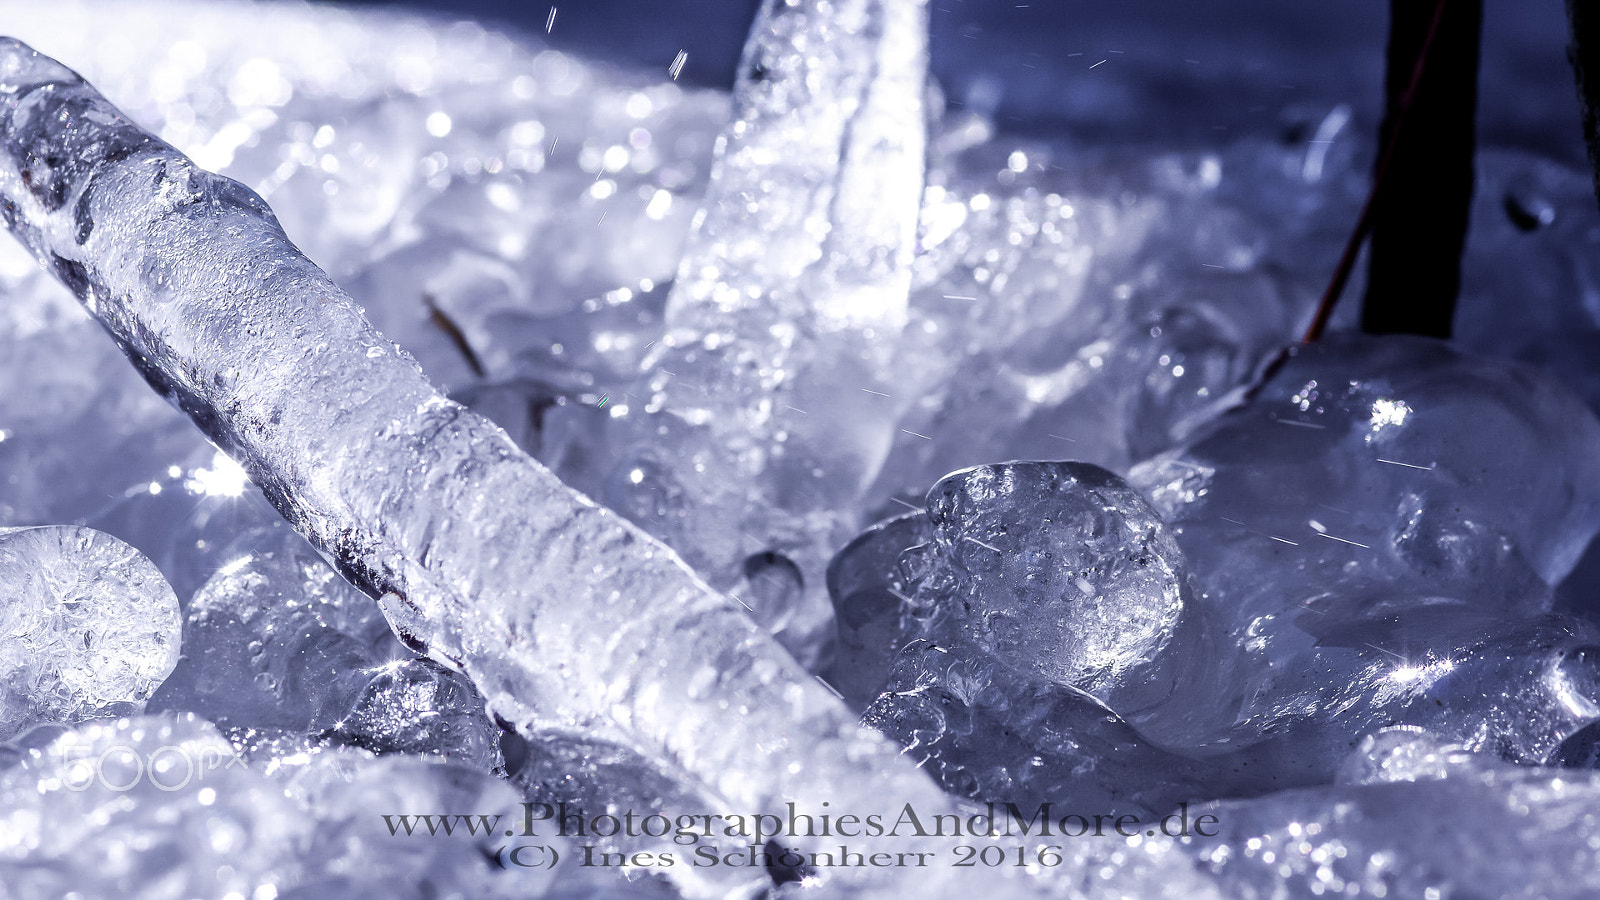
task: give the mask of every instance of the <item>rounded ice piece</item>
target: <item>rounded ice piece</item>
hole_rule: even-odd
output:
[[[0,741],[44,723],[74,723],[93,718],[137,713],[177,664],[180,644],[179,604],[170,586],[148,559],[126,544],[102,532],[72,525],[0,529],[0,636]]]
[[[499,749],[500,731],[486,714],[483,698],[473,687],[469,679],[429,659],[415,659],[385,664],[366,686],[350,711],[334,728],[328,737],[341,743],[362,747],[380,754],[401,753],[440,757],[476,769],[495,770],[503,765]]]
[[[917,592],[947,590],[951,601],[946,610],[960,641],[1017,668],[1090,692],[1105,702],[1129,673],[1158,659],[1179,630],[1186,598],[1184,563],[1176,542],[1144,499],[1114,474],[1091,464],[1067,462],[1012,462],[971,468],[947,475],[930,490],[927,504],[941,556],[930,573],[922,578]]]
[[[1384,338],[1338,338],[1301,350],[1250,404],[1225,417],[1179,452],[1141,465],[1128,476],[1172,524],[1211,610],[1239,632],[1260,630],[1260,619],[1310,610],[1319,618],[1381,617],[1450,597],[1477,610],[1525,617],[1547,607],[1549,588],[1571,571],[1600,523],[1600,423],[1580,399],[1559,383],[1525,368],[1469,357],[1439,342],[1393,335]]]
[[[196,711],[221,725],[315,730],[331,727],[347,712],[375,674],[372,668],[403,652],[390,633],[377,605],[344,582],[298,535],[271,535],[262,547],[227,564],[196,593],[187,610],[183,660],[153,700],[152,710]]]

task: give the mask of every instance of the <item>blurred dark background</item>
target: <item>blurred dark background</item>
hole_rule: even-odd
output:
[[[1280,0],[931,0],[932,66],[951,103],[991,114],[1005,130],[1027,133],[1063,133],[1089,141],[1153,141],[1171,145],[1210,140],[1275,119],[1293,104],[1349,103],[1365,126],[1381,112],[1382,66],[1387,26],[1387,0],[1343,0],[1337,3],[1284,2]],[[727,88],[758,0],[408,0],[382,4],[368,1],[353,5],[397,5],[454,18],[471,18],[545,39],[558,48],[663,72],[681,49],[688,54],[681,81]],[[1567,40],[1563,0],[1486,0],[1479,124],[1483,144],[1522,147],[1577,163],[1584,159],[1572,74],[1564,56]],[[556,10],[554,27],[544,34],[552,5]]]

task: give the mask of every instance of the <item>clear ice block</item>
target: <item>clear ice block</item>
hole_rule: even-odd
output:
[[[1538,762],[1595,714],[1587,625],[1539,618],[1551,605],[1551,587],[1569,572],[1600,524],[1600,425],[1578,396],[1523,368],[1474,359],[1437,342],[1411,338],[1342,338],[1302,349],[1250,403],[1219,420],[1183,447],[1137,467],[1131,476],[1170,523],[1200,585],[1197,603],[1221,625],[1237,661],[1236,688],[1212,696],[1212,719],[1236,744],[1271,737],[1286,754],[1322,771],[1373,727],[1394,721],[1417,724],[1518,761]],[[1298,750],[1288,749],[1310,721],[1320,722]]]
[[[324,737],[334,743],[362,747],[381,754],[397,753],[438,757],[465,766],[492,772],[504,769],[500,749],[501,732],[484,711],[483,701],[464,676],[429,659],[411,659],[381,666],[347,712]]]

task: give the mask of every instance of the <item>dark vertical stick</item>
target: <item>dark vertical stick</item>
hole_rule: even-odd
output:
[[[1446,0],[1441,4],[1435,0],[1391,0],[1391,29],[1387,63],[1386,110],[1381,143],[1390,149],[1382,191],[1374,196],[1369,261],[1369,281],[1362,313],[1362,330],[1371,333],[1404,333],[1449,337],[1460,280],[1460,260],[1465,241],[1474,182],[1475,120],[1482,0]],[[1405,139],[1394,140],[1403,116]],[[1418,67],[1427,48],[1426,65]]]
[[[1360,250],[1370,235],[1373,227],[1376,198],[1382,193],[1389,178],[1395,149],[1406,129],[1405,122],[1438,35],[1444,11],[1450,0],[1435,0],[1435,6],[1426,35],[1414,64],[1404,93],[1390,105],[1388,127],[1381,139],[1372,183],[1355,225],[1317,308],[1312,321],[1301,340],[1309,344],[1319,340],[1331,317],[1353,270]],[[1282,355],[1269,368],[1267,377],[1276,371],[1287,357]]]
[[[1568,49],[1568,57],[1574,69],[1577,82],[1584,134],[1589,158],[1593,172],[1597,200],[1600,200],[1600,9],[1593,0],[1567,0],[1566,5],[1569,19],[1571,39]]]

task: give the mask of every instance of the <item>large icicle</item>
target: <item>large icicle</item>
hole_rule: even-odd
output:
[[[741,63],[732,122],[721,137],[710,185],[668,302],[667,317],[675,344],[699,342],[716,333],[743,340],[776,339],[766,331],[775,324],[802,324],[831,331],[875,328],[895,330],[904,323],[923,180],[926,124],[923,99],[927,87],[926,0],[767,0],[759,12]]]
[[[720,138],[711,182],[666,306],[666,333],[633,393],[703,433],[684,436],[683,446],[701,445],[702,478],[680,472],[668,492],[684,496],[689,507],[716,510],[716,522],[692,513],[643,523],[678,548],[719,588],[739,589],[741,561],[757,554],[781,553],[796,562],[809,592],[767,604],[740,590],[760,618],[807,658],[830,615],[821,577],[829,557],[861,524],[838,519],[837,510],[853,507],[882,464],[897,433],[895,423],[918,393],[907,375],[891,376],[893,351],[904,328],[925,170],[927,62],[926,0],[766,0],[756,17],[736,84],[734,118]],[[659,425],[645,419],[619,465],[631,470],[640,447],[659,442]]]
[[[0,214],[33,253],[78,295],[150,381],[242,464],[281,512],[383,606],[397,632],[471,675],[499,716],[528,731],[557,723],[625,743],[697,779],[730,809],[783,815],[788,800],[803,809],[895,814],[908,802],[923,816],[949,811],[949,801],[887,741],[868,731],[733,604],[700,581],[667,548],[569,488],[518,449],[499,428],[441,396],[410,359],[372,329],[348,297],[290,243],[265,203],[245,186],[206,171],[132,123],[73,72],[12,39],[0,39]],[[834,874],[894,894],[921,879],[955,890],[942,868]],[[909,849],[904,836],[875,842],[885,850]],[[790,845],[819,845],[828,839],[796,838]]]

